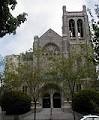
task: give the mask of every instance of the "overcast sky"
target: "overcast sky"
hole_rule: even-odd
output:
[[[4,56],[6,55],[15,54],[19,54],[20,52],[24,52],[25,51],[30,49],[28,48],[32,48],[33,40],[34,36],[37,35],[40,37],[40,36],[50,28],[51,28],[59,34],[61,35],[62,21],[62,6],[65,5],[68,11],[77,11],[82,10],[82,5],[86,4],[88,7],[93,8],[93,5],[98,2],[99,2],[99,0],[63,0],[17,0],[18,3],[15,10],[13,12],[14,15],[18,15],[20,13],[24,12],[28,13],[27,21],[18,28],[17,31],[16,35],[6,35],[5,37],[1,38],[0,39],[0,54]]]

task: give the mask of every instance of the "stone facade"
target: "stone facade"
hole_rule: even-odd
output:
[[[43,63],[41,60],[39,65],[42,70],[48,68],[48,60],[47,58],[48,54],[54,55],[58,55],[59,53],[63,54],[67,59],[68,57],[70,52],[74,49],[79,52],[80,46],[81,45],[89,44],[90,37],[89,33],[89,29],[88,18],[86,10],[86,6],[83,6],[83,7],[82,11],[77,11],[69,12],[66,10],[66,6],[63,6],[62,26],[62,36],[58,35],[56,32],[51,29],[50,29],[41,36],[40,37],[36,36],[34,37],[33,48],[33,65],[36,67],[37,58],[36,60],[34,53],[35,55],[35,49],[36,51],[39,47],[40,48],[46,51],[42,54],[43,58]],[[61,80],[57,82],[50,82],[46,85],[45,83],[42,87],[42,89],[45,89],[45,92],[41,94],[40,95],[38,102],[38,107],[41,108],[50,108],[48,107],[55,108],[64,108],[68,101],[69,101],[69,97],[67,93],[67,96],[64,96],[64,94],[62,90],[63,86],[63,84],[62,80]],[[54,81],[54,79],[52,80]],[[25,85],[26,87],[26,84]],[[24,88],[25,90],[25,87]]]
[[[36,36],[34,38],[33,48],[34,50],[40,47],[41,48],[45,49],[50,52],[49,53],[45,53],[45,57],[46,56],[51,53],[55,55],[59,53],[62,53],[67,59],[69,54],[73,49],[77,49],[75,50],[79,52],[80,46],[81,45],[83,45],[88,44],[90,39],[89,30],[88,18],[86,10],[86,6],[83,6],[83,10],[81,11],[68,12],[66,9],[66,6],[63,6],[62,26],[62,27],[62,36],[58,35],[56,32],[51,29],[50,29],[46,32],[40,37]],[[64,97],[64,95],[62,89],[62,82],[58,82],[58,83],[54,85],[58,85],[56,86],[59,87],[58,92],[57,90],[53,90],[53,88],[49,88],[44,95],[43,93],[40,100],[40,103],[41,107],[59,107],[64,108],[67,103],[67,102],[69,99],[69,95],[68,95]],[[43,65],[42,69],[47,68],[47,66],[43,64]],[[43,62],[46,63],[46,61]],[[48,59],[47,62],[48,64]]]

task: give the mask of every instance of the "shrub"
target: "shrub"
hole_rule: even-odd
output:
[[[72,102],[72,107],[74,111],[85,114],[87,114],[91,113],[89,114],[94,113],[99,113],[99,93],[93,90],[84,90],[80,91],[80,92],[75,94],[73,99]]]
[[[11,114],[9,115],[14,114],[22,114],[27,112],[30,111],[31,103],[31,98],[27,95],[18,91],[15,91],[11,92],[4,92],[3,96],[2,96],[1,100],[0,104],[1,103],[2,110],[6,111],[6,114]]]

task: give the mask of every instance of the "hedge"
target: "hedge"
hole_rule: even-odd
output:
[[[84,114],[90,114],[99,113],[99,92],[97,92],[93,90],[83,90],[75,94],[73,99],[72,102],[72,109],[77,112]]]
[[[18,114],[22,114],[27,112],[30,111],[31,103],[31,98],[27,95],[21,92],[17,91],[13,91],[9,92],[4,92],[4,93],[2,97],[0,102],[2,109],[2,110],[6,111],[6,114],[11,114],[9,115],[15,114],[13,115]]]

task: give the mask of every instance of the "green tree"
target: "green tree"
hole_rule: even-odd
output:
[[[91,17],[91,27],[90,25],[91,31],[90,29],[91,33],[91,41],[93,46],[94,52],[94,59],[96,64],[98,64],[99,62],[99,5],[97,5],[99,4],[95,5],[95,10],[94,8],[96,15],[96,16],[95,18],[91,11],[91,9],[88,9],[89,13]]]
[[[64,86],[69,88],[70,94],[72,98],[73,96],[75,91],[76,83],[77,83],[81,82],[78,80],[83,79],[89,78],[91,77],[92,79],[95,78],[96,73],[95,72],[95,66],[93,64],[92,51],[88,49],[88,53],[87,53],[83,51],[82,52],[82,53],[78,51],[79,52],[73,51],[71,52],[67,58],[64,55],[60,54],[56,56],[51,57],[51,59],[52,61],[47,73],[52,75],[52,77],[53,75],[52,80],[54,76],[54,80],[55,78],[57,82],[58,79],[63,79],[64,85]],[[84,50],[86,46],[82,46],[83,48]],[[51,66],[51,70],[50,68]],[[67,87],[66,85],[67,83]]]
[[[40,53],[42,51],[38,50],[36,51],[35,51],[34,55],[32,50],[32,52],[25,52],[27,53],[23,55],[20,59],[19,72],[19,76],[20,80],[24,83],[26,83],[27,87],[28,87],[29,93],[32,99],[34,108],[34,120],[36,120],[36,111],[37,103],[41,90],[41,89],[43,82],[41,78],[41,74],[39,65]]]
[[[9,56],[6,58],[5,69],[5,77],[4,84],[5,88],[13,91],[14,90],[21,90],[22,86],[24,86],[24,83],[27,87],[28,91],[27,91],[28,93],[31,97],[33,102],[34,110],[34,120],[36,120],[36,107],[37,103],[41,90],[42,84],[41,73],[39,65],[39,61],[41,57],[40,54],[41,56],[41,49],[37,49],[39,50],[35,50],[34,54],[33,51],[29,51],[24,54],[20,54],[19,56]]]
[[[60,64],[61,60],[61,55],[60,54],[56,54],[56,55],[51,52],[45,50],[44,53],[45,51],[45,55],[43,59],[44,59],[45,63],[46,64],[46,61],[47,63],[48,64],[44,66],[46,67],[43,69],[42,74],[42,78],[44,82],[44,86],[42,88],[42,92],[43,94],[46,93],[47,90],[50,90],[51,93],[53,90],[60,92],[61,90],[60,86],[62,82],[62,76],[60,72],[60,69],[58,68],[59,66],[58,65]],[[50,119],[52,120],[53,109],[52,104],[50,107]],[[47,52],[47,57],[46,55]],[[47,59],[47,61],[45,60]],[[49,103],[51,104],[53,103]]]
[[[11,12],[11,10],[14,10],[17,3],[17,1],[15,0],[1,0],[0,3],[0,37],[2,37],[6,35],[7,34],[11,34],[11,33],[15,34],[17,27],[21,25],[22,22],[23,24],[26,20],[26,15],[28,14],[24,13],[20,14],[16,17],[13,16]]]
[[[6,57],[5,60],[6,58],[5,63],[4,77],[4,89],[7,89],[12,91],[13,90],[17,90],[15,91],[19,90],[20,85],[21,87],[22,81],[21,83],[18,73],[18,69],[19,71],[18,66],[18,59],[15,60],[17,61],[13,61],[13,56],[12,58]]]
[[[71,96],[71,100],[73,99],[74,95],[74,93],[78,91],[81,89],[81,83],[85,82],[86,83],[86,87],[88,87],[89,82],[92,78],[93,81],[96,77],[95,66],[93,64],[92,51],[91,47],[90,50],[87,45],[84,45],[80,47],[85,51],[80,52],[76,50],[71,51],[68,57],[67,58],[62,54],[59,55],[52,58],[53,62],[52,69],[52,73],[55,73],[55,76],[60,76],[60,78],[63,83],[63,88],[65,96],[68,94],[70,99]],[[78,90],[76,91],[76,86],[79,85],[78,88]],[[75,115],[73,111],[74,117],[75,120]]]

